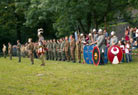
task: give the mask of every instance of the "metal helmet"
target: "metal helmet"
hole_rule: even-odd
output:
[[[115,32],[113,30],[111,33],[111,36],[114,36],[115,34]]]
[[[93,32],[96,32],[96,29],[93,29]]]
[[[102,28],[101,30],[100,28],[98,31],[98,34],[102,34],[103,32]]]

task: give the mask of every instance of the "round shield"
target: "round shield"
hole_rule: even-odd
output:
[[[106,46],[104,54],[104,63],[107,64],[108,62],[108,58],[107,54],[108,52],[108,48]]]
[[[96,45],[93,49],[92,58],[94,65],[98,66],[100,62],[100,51],[98,47]]]
[[[94,43],[94,45],[90,45],[89,48],[88,53],[89,59],[91,64],[93,64],[92,55],[93,49],[95,45]]]
[[[88,57],[88,52],[89,46],[87,45],[85,45],[83,49],[83,55],[84,59],[87,64],[90,64],[89,55]]]
[[[123,55],[123,53],[120,47],[116,45],[112,46],[108,49],[108,57],[109,61],[113,64],[119,64],[121,62]]]

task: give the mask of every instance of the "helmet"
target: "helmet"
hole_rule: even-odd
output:
[[[138,32],[138,29],[135,31]]]
[[[102,29],[99,29],[98,33],[101,34],[102,34],[103,30],[102,32]]]
[[[96,32],[96,29],[93,29],[93,32]]]
[[[32,40],[32,38],[30,38],[29,37],[28,42],[31,42]]]
[[[89,32],[89,36],[92,36],[91,32],[90,34]]]
[[[115,32],[113,30],[111,33],[111,36],[114,36],[115,34]]]
[[[83,36],[83,33],[81,33],[80,36]]]

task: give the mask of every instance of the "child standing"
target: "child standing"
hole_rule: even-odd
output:
[[[130,50],[130,44],[128,40],[125,45],[125,49],[126,61],[128,64],[130,61],[130,56],[129,58],[130,53],[129,48]]]

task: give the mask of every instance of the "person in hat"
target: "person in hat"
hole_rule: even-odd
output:
[[[112,31],[111,34],[110,42],[110,46],[117,45],[118,44],[118,40],[117,36],[116,36],[114,31]]]
[[[86,42],[85,37],[83,33],[82,32],[80,36],[81,44],[81,53],[83,61],[82,64],[85,64],[86,63],[84,59],[83,51],[84,47],[86,44]]]
[[[31,38],[28,39],[29,44],[28,45],[29,55],[31,62],[32,66],[34,63],[34,45]]]
[[[93,28],[93,40],[94,42],[97,41],[98,35],[95,28],[94,30]]]
[[[100,51],[100,65],[104,65],[104,58],[105,46],[106,46],[105,43],[105,35],[103,34],[103,30],[101,29],[100,28],[98,32],[99,36],[97,40],[97,46],[99,47]]]
[[[39,29],[38,30],[38,35],[39,41],[43,41],[44,39],[43,35],[42,35],[44,30],[41,28]]]
[[[88,44],[90,44],[88,45],[92,44],[93,40],[92,35],[92,33],[89,33],[88,37],[89,36]]]

